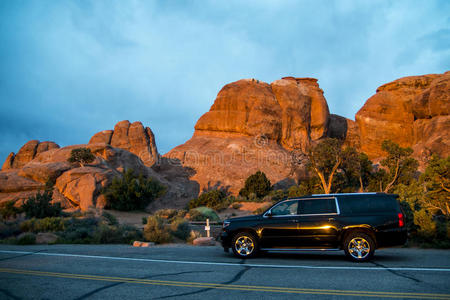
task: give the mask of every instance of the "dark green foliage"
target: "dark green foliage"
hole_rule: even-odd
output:
[[[337,179],[341,181],[340,184],[336,184],[340,192],[353,192],[358,191],[363,192],[368,185],[371,178],[372,168],[372,163],[366,154],[358,152],[355,148],[351,147],[346,147],[342,152],[342,162],[340,166],[340,173],[338,174],[341,178]]]
[[[400,183],[407,184],[413,179],[418,167],[418,162],[414,159],[410,157],[413,151],[410,147],[404,148],[401,147],[397,144],[389,140],[385,140],[382,144],[382,148],[387,154],[386,158],[381,161],[381,165],[387,168],[387,185],[383,189],[384,192],[389,192],[395,185]]]
[[[0,240],[14,236],[20,234],[21,232],[18,222],[0,222]]]
[[[188,221],[182,218],[176,218],[178,219],[174,219],[170,225],[171,234],[176,237],[180,239],[185,241],[189,238],[190,234],[190,227]]]
[[[113,179],[112,184],[103,191],[107,199],[106,208],[124,211],[141,210],[145,208],[152,201],[163,195],[165,191],[165,187],[159,183],[156,179],[150,178],[145,178],[141,173],[138,177],[134,174],[133,170],[129,169],[124,173],[122,177],[117,177]]]
[[[258,170],[255,174],[251,175],[247,178],[245,182],[245,186],[240,190],[239,195],[249,198],[250,194],[254,193],[256,197],[261,198],[269,194],[269,193],[272,189],[271,183],[264,173]]]
[[[23,204],[22,208],[25,213],[27,218],[38,218],[53,217],[57,217],[61,215],[62,209],[60,203],[53,204],[51,203],[52,199],[52,190],[46,190],[41,193],[37,193],[36,195],[31,197]]]
[[[171,237],[169,230],[165,228],[164,222],[161,218],[154,216],[149,216],[147,220],[147,224],[145,225],[143,235],[146,241],[157,243],[159,244],[166,243],[170,242],[172,238]]]
[[[340,140],[332,138],[327,138],[322,140],[317,144],[309,149],[307,155],[309,159],[308,168],[312,171],[319,177],[321,185],[323,189],[323,193],[327,194],[331,192],[332,185],[334,176],[338,170],[342,162],[342,143]]]
[[[320,179],[316,176],[314,176],[310,178],[311,179],[301,181],[299,185],[290,187],[288,191],[288,197],[291,198],[299,197],[307,195],[315,194],[319,194],[323,192],[322,185],[321,187]]]
[[[36,243],[36,235],[32,233],[26,233],[19,236],[20,237],[16,240],[16,244],[19,245],[31,245]]]
[[[48,218],[38,219],[34,218],[25,221],[20,224],[20,228],[22,232],[53,232],[64,231],[65,227],[65,219],[60,217],[46,217]]]
[[[95,156],[91,151],[89,148],[76,148],[71,151],[71,154],[68,160],[69,162],[74,163],[76,162],[83,166],[86,164],[93,162],[95,158]]]
[[[147,218],[146,217],[142,217],[142,223],[143,225],[147,224]]]
[[[102,217],[104,218],[108,225],[115,225],[113,226],[119,225],[119,223],[116,217],[110,213],[109,213],[105,211],[102,213]]]
[[[0,215],[1,215],[3,219],[15,218],[16,216],[22,212],[22,209],[18,207],[15,207],[15,201],[6,201],[8,202],[1,203],[0,206]]]
[[[205,192],[200,195],[197,199],[194,199],[189,202],[189,209],[195,208],[196,207],[205,206],[210,208],[217,209],[223,206],[224,201],[226,197],[226,193],[224,191],[220,190],[210,190],[212,191]]]
[[[189,210],[189,219],[192,221],[206,221],[207,218],[211,221],[220,221],[220,219],[216,212],[212,209],[207,207],[198,207],[193,209]]]
[[[450,156],[445,159],[441,159],[439,156],[433,155],[425,171],[421,176],[420,181],[423,185],[426,191],[424,199],[424,203],[427,208],[450,217]]]
[[[171,209],[163,209],[156,211],[154,214],[154,216],[156,216],[166,220],[170,223],[175,219],[182,218],[186,215],[187,211],[182,209],[181,210]]]

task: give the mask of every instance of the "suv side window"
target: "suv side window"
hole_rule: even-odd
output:
[[[299,214],[302,215],[307,215],[330,214],[337,214],[337,211],[336,202],[334,198],[328,198],[324,199],[299,200]]]
[[[298,201],[285,201],[274,207],[271,210],[272,215],[275,216],[295,215],[297,215],[298,211]]]

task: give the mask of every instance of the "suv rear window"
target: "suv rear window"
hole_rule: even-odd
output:
[[[397,201],[394,197],[390,196],[364,195],[359,196],[347,197],[343,196],[338,198],[340,210],[343,214],[365,214],[369,213],[392,212],[399,212],[399,207]]]
[[[327,198],[323,199],[299,200],[299,214],[302,215],[328,214],[332,214],[337,213],[335,198]]]

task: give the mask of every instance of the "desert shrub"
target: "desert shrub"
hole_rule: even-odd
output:
[[[163,195],[165,191],[165,187],[158,181],[152,178],[146,178],[143,174],[137,175],[134,174],[133,170],[129,169],[124,173],[122,177],[116,177],[108,187],[103,190],[103,192],[107,199],[107,203],[106,207],[109,208],[123,211],[142,210],[152,201]]]
[[[233,209],[238,209],[243,206],[242,205],[241,203],[233,203],[232,206]]]
[[[192,243],[195,239],[200,237],[202,236],[200,232],[198,231],[193,230],[191,231],[190,232],[188,239],[187,237],[187,242],[190,243]]]
[[[149,216],[147,220],[147,224],[145,225],[143,235],[145,239],[146,240],[152,242],[158,243],[158,244],[170,242],[171,240],[171,236],[169,231],[165,228],[163,220],[161,218],[154,216]]]
[[[323,190],[320,183],[320,179],[316,176],[314,176],[307,180],[304,180],[299,183],[299,185],[290,187],[288,191],[288,197],[291,198],[299,197],[307,195],[315,194],[319,194],[323,192]]]
[[[18,223],[16,222],[0,222],[0,239],[3,239],[11,237],[20,233],[21,233],[21,231]]]
[[[244,187],[240,190],[239,195],[247,197],[252,193],[256,194],[256,198],[261,198],[267,195],[271,191],[272,187],[270,182],[264,173],[258,170],[255,174],[251,175],[246,179]]]
[[[428,211],[426,209],[422,209],[420,210],[415,212],[414,215],[414,223],[418,226],[418,230],[417,231],[418,237],[422,238],[426,240],[433,240],[436,234],[436,224],[433,219],[433,215]]]
[[[187,240],[190,234],[190,228],[189,224],[185,219],[181,218],[176,218],[178,219],[174,219],[170,225],[170,228],[172,235],[182,240]]]
[[[142,236],[139,230],[133,226],[127,225],[123,225],[113,226],[105,224],[101,224],[97,227],[92,236],[92,243],[101,244],[113,244],[126,243],[128,244],[135,240],[139,240]]]
[[[77,149],[72,149],[71,152],[69,159],[68,157],[68,162],[75,163],[79,163],[82,167],[86,164],[93,162],[95,158],[95,156],[91,151],[89,148],[75,148]]]
[[[105,211],[102,214],[103,219],[107,222],[108,225],[119,225],[119,223],[116,217],[110,213],[109,213]]]
[[[22,232],[53,232],[64,231],[65,227],[65,222],[64,218],[58,217],[46,217],[48,218],[39,219],[33,218],[25,221],[20,224],[20,228]]]
[[[226,194],[224,191],[220,190],[210,190],[212,191],[205,192],[200,195],[197,199],[194,199],[189,202],[189,209],[192,209],[198,207],[205,206],[214,209],[219,209],[225,206],[227,208],[228,204],[224,202],[226,198]]]
[[[35,196],[29,197],[27,201],[23,204],[22,208],[25,213],[27,218],[37,218],[56,217],[61,216],[62,210],[60,203],[53,204],[51,203],[52,199],[52,190],[46,190],[42,193],[37,193]]]
[[[212,209],[207,207],[199,207],[189,210],[189,219],[192,221],[205,221],[207,218],[211,221],[220,221],[220,219],[216,212]]]
[[[95,218],[72,218],[65,221],[65,228],[64,232],[60,233],[61,239],[59,242],[66,243],[80,244],[87,243],[93,243],[93,234],[95,230],[99,224],[99,220]]]
[[[16,241],[16,244],[21,245],[31,245],[36,243],[36,235],[32,233],[26,233],[19,236]]]
[[[22,209],[17,207],[15,207],[15,201],[11,200],[0,204],[0,214],[3,219],[15,218],[16,216],[22,212]]]
[[[160,209],[154,213],[154,216],[160,217],[160,218],[169,220],[173,218],[177,215],[178,211],[175,209]]]

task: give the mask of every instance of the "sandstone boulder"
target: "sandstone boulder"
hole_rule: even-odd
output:
[[[3,165],[1,170],[5,170],[12,169],[13,165],[13,163],[15,156],[14,152],[11,152],[6,159]]]
[[[56,143],[47,141],[42,143],[37,140],[31,140],[24,145],[20,148],[17,154],[10,153],[3,165],[2,170],[13,169],[18,169],[22,167],[35,158],[37,154],[48,151],[48,150],[60,148]]]
[[[329,120],[328,133],[328,137],[333,138],[344,140],[344,145],[347,146],[353,147],[359,150],[360,148],[360,139],[359,128],[356,122],[348,119],[344,117],[337,115],[331,114]]]
[[[103,143],[110,144],[113,132],[113,130],[104,130],[97,133],[90,139],[89,144]]]
[[[226,85],[222,88],[210,110],[200,118],[195,126],[196,132],[208,132],[214,135],[215,132],[247,135],[252,136],[263,136],[273,140],[279,140],[281,131],[281,110],[269,85],[254,79],[244,79]]]
[[[113,130],[105,130],[97,133],[90,139],[89,144],[94,144],[105,143],[117,148],[123,149],[134,154],[140,158],[146,166],[151,166],[158,161],[159,157],[153,132],[149,127],[144,127],[141,122],[135,122],[131,124],[128,120],[118,122],[115,126]]]
[[[385,153],[381,150],[381,145],[384,140],[389,139],[404,147],[413,145],[413,130],[414,117],[412,104],[415,97],[419,95],[429,88],[433,80],[440,76],[439,75],[429,75],[405,77],[379,87],[375,95],[368,99],[364,106],[358,112],[355,117],[360,130],[361,150],[369,155],[370,158],[382,157]]]

